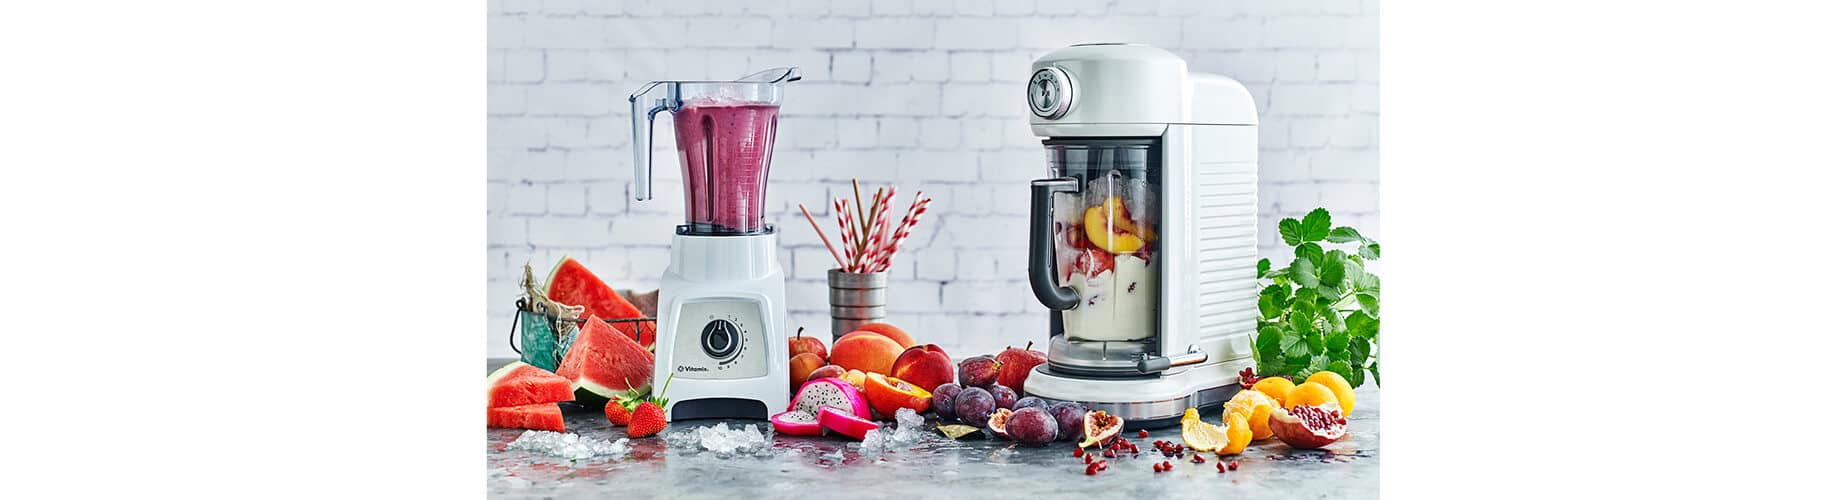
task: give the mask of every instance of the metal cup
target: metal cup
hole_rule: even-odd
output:
[[[849,273],[831,268],[828,273],[831,326],[831,334],[834,340],[846,333],[856,330],[858,326],[868,323],[884,321],[886,313],[888,272],[864,273]]]

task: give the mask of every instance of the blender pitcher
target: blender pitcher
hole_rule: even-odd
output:
[[[635,200],[642,201],[652,199],[652,134],[654,116],[663,111],[672,113],[685,190],[686,223],[681,229],[686,234],[713,235],[747,235],[768,232],[763,220],[765,190],[783,85],[801,79],[796,67],[768,69],[733,81],[655,81],[647,84],[630,96],[635,174]]]
[[[1160,208],[1158,200],[1161,188],[1149,141],[1122,139],[1044,140],[1052,179],[1032,181],[1030,264],[1032,288],[1042,303],[1059,314],[1061,330],[1069,339],[1084,341],[1136,341],[1155,336],[1159,313],[1158,301]]]

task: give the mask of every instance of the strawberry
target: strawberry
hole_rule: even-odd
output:
[[[633,389],[621,395],[612,397],[605,406],[605,414],[608,420],[615,426],[625,426],[629,424],[632,410],[640,400],[642,395]]]
[[[615,426],[625,426],[629,424],[632,415],[630,405],[634,401],[625,399],[619,396],[611,399],[605,406],[605,414],[608,420]]]
[[[632,438],[641,438],[656,435],[666,427],[667,421],[664,409],[668,402],[664,397],[667,387],[671,382],[671,374],[661,392],[650,397],[634,406],[632,413],[628,421],[628,436]]]
[[[644,401],[636,406],[630,419],[628,427],[628,436],[632,438],[640,438],[655,435],[665,428],[667,423],[661,406],[651,401]]]

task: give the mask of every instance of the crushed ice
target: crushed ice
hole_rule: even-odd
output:
[[[526,451],[575,460],[604,456],[620,458],[629,452],[628,439],[622,438],[612,442],[606,439],[589,437],[571,433],[562,433],[550,431],[528,430],[507,445],[506,449]]]
[[[861,445],[860,452],[867,454],[906,450],[918,443],[930,433],[925,432],[926,419],[910,408],[899,408],[896,414],[897,423],[895,428],[887,432],[881,428],[867,432]]]
[[[714,426],[677,430],[666,433],[663,437],[670,450],[701,451],[712,452],[722,459],[738,455],[769,455],[772,451],[772,432],[766,433],[753,424],[734,429],[721,422]]]

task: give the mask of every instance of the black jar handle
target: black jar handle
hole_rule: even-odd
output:
[[[1074,178],[1051,178],[1031,181],[1032,195],[1029,247],[1029,280],[1036,298],[1045,306],[1056,311],[1074,309],[1080,301],[1078,294],[1073,288],[1059,286],[1055,281],[1058,273],[1053,244],[1053,194],[1058,193],[1078,193],[1080,181]]]

